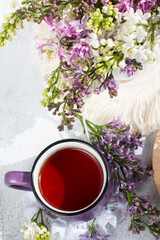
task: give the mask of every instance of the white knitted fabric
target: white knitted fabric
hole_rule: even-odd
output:
[[[145,135],[147,135],[160,128],[160,124],[160,73],[159,63],[153,63],[155,64],[150,64],[143,70],[136,75],[130,80],[126,81],[119,81],[118,97],[110,98],[107,90],[99,95],[93,94],[86,102],[84,109],[86,117],[90,120],[98,124],[104,124],[111,121],[115,117],[119,116],[121,120],[125,122],[130,125],[131,129],[135,132],[139,132]]]

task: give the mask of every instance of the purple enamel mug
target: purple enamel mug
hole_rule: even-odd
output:
[[[108,202],[113,192],[113,179],[107,162],[103,155],[93,146],[85,141],[74,139],[65,139],[53,143],[44,149],[38,156],[32,166],[31,172],[13,171],[7,172],[5,176],[5,185],[16,189],[23,190],[32,191],[41,207],[51,216],[58,216],[72,220],[76,219],[87,220],[93,218],[102,211]]]

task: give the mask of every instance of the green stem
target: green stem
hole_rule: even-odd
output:
[[[33,221],[37,223],[38,218],[42,210],[40,207],[38,211],[32,218],[31,221]]]
[[[40,209],[41,219],[41,220],[42,225],[46,225],[44,223],[43,217],[43,214],[42,209]]]
[[[136,217],[148,228],[153,234],[153,229],[144,221],[143,220],[141,217],[140,218],[138,213],[136,213]],[[158,231],[154,230],[156,233],[160,233]]]
[[[89,229],[89,230],[91,234],[91,238],[93,238],[93,235],[96,231],[94,227],[94,223],[96,219],[95,217],[94,220],[93,220],[91,225]]]

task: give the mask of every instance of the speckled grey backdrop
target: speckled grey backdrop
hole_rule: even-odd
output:
[[[47,144],[52,140],[52,135],[57,134],[57,138],[62,138],[58,134],[53,121],[53,125],[50,117],[39,103],[42,97],[41,95],[43,77],[41,73],[38,58],[33,50],[32,39],[34,35],[32,25],[26,24],[24,30],[18,32],[18,36],[15,36],[13,42],[7,44],[4,48],[0,48],[0,184],[0,240],[18,240],[23,239],[22,234],[19,233],[19,230],[27,219],[26,218],[24,203],[25,193],[20,191],[7,188],[3,182],[5,172],[12,170],[29,170],[35,157],[35,154],[38,154],[41,147],[42,143]],[[141,239],[149,240],[154,239],[147,230],[140,235],[133,235],[127,231],[129,219],[126,219],[118,224],[116,229],[111,228],[112,234],[110,240],[129,240],[143,240]],[[26,142],[24,137],[22,137],[22,142],[20,142],[20,137],[18,141],[16,136],[21,136],[29,130],[33,134],[38,134],[34,127],[37,123],[37,119],[41,119],[45,125],[45,122],[50,124],[50,128],[43,128],[40,138],[34,138],[32,143],[28,136]],[[148,179],[139,191],[142,193],[150,193],[152,196],[152,203],[160,205],[160,200],[154,184],[153,178]],[[155,138],[155,132],[152,135],[147,137],[144,149],[141,156],[148,162],[152,162],[152,151]],[[16,164],[16,153],[13,157],[13,165],[12,162],[12,152],[14,152],[14,148],[18,150],[17,155],[22,154],[21,162],[18,155]],[[62,137],[73,137],[78,136],[75,130],[73,132],[62,135]],[[23,154],[30,151],[34,152],[30,156],[26,154],[26,158]],[[0,0],[0,4],[5,4],[4,0]],[[47,142],[47,134],[49,139]],[[33,147],[35,151],[31,151]],[[2,15],[2,8],[0,13]]]

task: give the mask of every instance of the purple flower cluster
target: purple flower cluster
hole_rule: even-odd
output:
[[[140,62],[139,64],[135,59],[131,59],[127,58],[125,61],[126,66],[125,67],[120,69],[120,73],[124,73],[126,72],[128,77],[129,77],[135,74],[135,73],[138,69],[141,70],[142,70],[142,66]]]
[[[86,43],[82,41],[80,41],[74,45],[73,48],[67,53],[70,54],[72,56],[70,60],[74,65],[74,60],[77,59],[92,58],[93,56],[89,45]]]
[[[76,65],[75,60],[82,59],[92,58],[93,57],[91,49],[89,45],[85,40],[89,37],[90,30],[86,27],[86,23],[88,19],[88,15],[84,15],[80,22],[80,20],[66,21],[65,17],[59,21],[57,21],[48,17],[45,18],[45,21],[50,27],[58,38],[60,40],[56,43],[59,47],[59,49],[57,53],[61,61],[64,58],[68,58],[70,63],[74,65]],[[64,51],[62,46],[68,46],[69,50]],[[55,44],[55,42],[56,41],[52,41],[52,44]]]
[[[129,132],[129,128],[122,122],[118,119],[113,121],[110,123],[103,126],[96,125],[86,120],[86,123],[91,132],[90,131],[91,140],[100,152],[105,156],[107,160],[113,168],[113,174],[117,183],[116,198],[118,200],[124,200],[128,202],[128,205],[125,214],[131,216],[131,223],[129,229],[134,234],[138,234],[142,231],[147,227],[154,237],[159,240],[160,234],[160,223],[159,219],[160,215],[160,210],[152,206],[149,202],[149,196],[139,196],[136,194],[137,182],[141,183],[144,176],[151,176],[153,172],[150,167],[144,166],[141,163],[135,156],[135,150],[139,147],[143,146],[143,144],[140,140],[140,136]],[[80,240],[92,239],[90,234],[87,232]]]
[[[110,123],[108,123],[106,129],[105,127],[101,129],[101,135],[100,139],[95,139],[95,142],[94,140],[95,145],[100,144],[100,145],[102,149],[105,153],[108,159],[108,160],[112,160],[117,159],[118,163],[121,159],[123,159],[123,163],[126,162],[126,163],[135,162],[135,151],[139,146],[143,146],[143,144],[139,139],[139,138],[136,134],[132,133],[130,133],[129,128],[126,124],[122,122],[118,119]]]
[[[125,179],[119,183],[117,187],[116,194],[116,200],[121,200],[126,196],[122,196],[121,192],[127,187],[130,191],[134,193],[137,186],[136,184],[138,180],[140,181],[147,172],[149,176],[151,173],[148,168],[140,165],[140,161],[136,158],[135,154],[135,150],[139,147],[143,147],[143,143],[140,139],[140,136],[129,131],[129,127],[118,119],[111,122],[104,126],[100,127],[96,126],[98,132],[101,137],[95,137],[94,134],[92,136],[93,142],[97,149],[105,154],[107,161],[112,162],[112,166],[114,174],[118,176],[122,167],[125,174]],[[125,180],[127,177],[127,183]]]
[[[120,2],[114,6],[117,7],[119,11],[120,12],[125,13],[123,12],[129,11],[130,8],[133,7],[133,1],[127,0],[120,0],[122,1],[118,1]]]
[[[102,93],[101,92],[102,86],[104,89],[104,90],[108,89],[110,97],[112,98],[113,96],[117,96],[117,92],[119,87],[115,79],[111,76],[109,76],[105,82],[103,82],[100,86],[100,87],[94,89],[94,93],[95,92],[98,94]]]
[[[140,231],[144,231],[145,227],[143,223],[143,217],[148,218],[148,223],[146,223],[146,225],[155,238],[156,239],[158,240],[160,236],[160,220],[159,222],[160,211],[156,207],[152,207],[152,206],[149,202],[150,197],[148,196],[146,196],[142,197],[130,194],[130,198],[132,205],[128,206],[127,210],[125,214],[130,216],[132,220],[131,219],[131,223],[129,227],[129,231],[132,231],[133,235],[134,234],[140,233]]]
[[[120,10],[118,11],[123,13],[129,11],[130,8],[134,8],[136,11],[137,7],[144,13],[142,14],[149,12],[151,12],[151,8],[156,4],[156,1],[154,0],[142,0],[136,1],[124,0],[120,0],[122,1],[118,1],[120,2],[114,6]]]
[[[156,4],[156,1],[154,0],[141,0],[138,2],[138,6],[139,8],[143,13],[144,14],[148,12],[151,12],[151,8]]]

